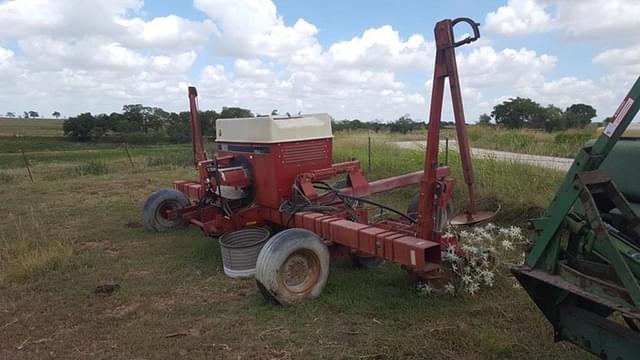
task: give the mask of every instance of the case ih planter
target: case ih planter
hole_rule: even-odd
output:
[[[260,117],[218,120],[216,146],[213,157],[208,159],[201,140],[196,102],[196,88],[190,87],[189,92],[194,157],[197,161],[199,181],[176,181],[173,189],[161,191],[152,195],[145,206],[144,220],[148,228],[163,231],[187,223],[200,227],[206,235],[217,236],[249,227],[269,226],[275,234],[263,247],[257,259],[256,277],[259,288],[266,298],[282,304],[294,303],[319,295],[327,280],[330,255],[348,255],[358,259],[363,266],[380,264],[383,259],[400,265],[414,277],[426,280],[436,279],[444,275],[441,265],[441,251],[446,245],[458,246],[457,238],[442,233],[449,220],[447,210],[455,185],[450,169],[438,162],[439,134],[445,79],[449,78],[464,174],[470,197],[468,212],[454,219],[457,224],[472,224],[492,218],[495,213],[475,212],[472,170],[454,49],[479,39],[478,24],[467,18],[440,21],[435,28],[437,48],[425,164],[422,171],[370,182],[365,177],[358,161],[332,163],[332,143],[331,120],[327,114],[312,114],[289,117]],[[367,196],[413,184],[421,184],[418,205],[411,215],[395,211],[397,217],[370,223],[368,213],[372,207],[389,208],[366,199]],[[462,21],[471,26],[474,36],[454,43],[453,26]],[[346,186],[339,188],[329,185],[336,176],[345,176]]]

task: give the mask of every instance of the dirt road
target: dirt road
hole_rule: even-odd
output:
[[[556,170],[567,171],[574,159],[546,156],[524,154],[476,148],[471,148],[472,157],[524,163],[544,167]],[[424,149],[425,145],[424,141],[399,141],[392,144],[404,149],[414,149],[412,150]],[[454,140],[449,140],[449,149],[452,151],[458,151],[458,143]],[[445,147],[445,141],[440,141],[440,147],[442,151]]]

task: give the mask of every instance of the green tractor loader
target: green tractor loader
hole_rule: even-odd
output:
[[[640,77],[596,140],[586,144],[574,161],[556,195],[542,217],[531,221],[535,232],[533,244],[527,254],[525,264],[512,270],[515,276],[554,328],[555,341],[569,341],[604,359],[640,359],[640,128],[632,122],[640,107]]]

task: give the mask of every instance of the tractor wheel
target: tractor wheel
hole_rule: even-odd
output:
[[[173,189],[161,189],[148,197],[143,207],[143,223],[146,229],[154,231],[163,232],[169,231],[181,227],[185,225],[183,219],[179,217],[172,219],[167,217],[167,211],[183,208],[189,205],[189,201],[186,196],[182,193]]]
[[[273,236],[262,249],[258,257],[256,265],[256,277],[257,287],[267,301],[283,305],[289,305],[301,302],[305,300],[318,297],[321,293],[327,281],[329,270],[330,256],[327,248],[319,236],[307,230],[294,228],[282,231]]]

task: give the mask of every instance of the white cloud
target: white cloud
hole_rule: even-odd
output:
[[[619,48],[609,49],[596,55],[593,60],[594,64],[602,65],[607,67],[620,69],[630,73],[635,73],[640,72],[640,46],[633,46],[626,48]]]
[[[555,0],[554,3],[557,7],[556,22],[568,35],[586,40],[597,39],[618,42],[633,40],[640,40],[640,35],[637,31],[640,17],[640,3],[636,0]]]
[[[186,52],[171,56],[162,55],[152,56],[150,61],[152,69],[160,73],[184,73],[190,70],[196,59],[197,55],[195,51]]]
[[[126,14],[130,11],[137,11],[141,9],[142,1],[138,0],[98,0],[94,1],[72,0],[11,0],[0,3],[0,22],[3,27],[0,37],[13,36],[25,36],[46,33],[50,35],[70,35],[75,36],[79,34],[93,35],[111,30],[112,20]]]
[[[319,30],[314,26],[303,19],[298,19],[293,26],[287,26],[282,17],[278,16],[275,5],[271,0],[194,0],[194,6],[205,13],[216,23],[218,30],[216,34],[218,50],[228,55],[246,57],[266,56],[276,58],[283,57],[287,58],[295,52],[310,47],[316,46],[317,42],[315,36]]]
[[[405,42],[401,39],[398,31],[393,29],[389,24],[378,28],[372,28],[365,31],[361,37],[355,37],[348,41],[344,41],[333,44],[328,50],[328,59],[338,66],[367,67],[388,69],[409,68],[425,68],[432,60],[435,47],[433,43],[426,42],[420,34],[413,34]]]
[[[113,21],[124,28],[124,34],[118,38],[125,44],[133,47],[146,48],[158,48],[163,49],[176,48],[187,49],[202,46],[208,39],[209,35],[213,33],[215,29],[214,24],[208,20],[201,22],[196,22],[173,15],[154,18],[149,21],[145,21],[139,18],[125,19],[127,18],[117,18]]]
[[[237,74],[244,77],[253,78],[263,79],[271,77],[273,73],[271,69],[263,64],[261,60],[257,59],[245,60],[247,59],[237,59],[234,63],[234,67]]]
[[[96,0],[92,1],[78,0],[11,0],[0,4],[0,23],[3,27],[0,38],[12,36],[20,38],[45,35],[61,39],[74,39],[101,36],[129,47],[173,50],[177,48],[184,49],[203,45],[215,28],[211,21],[196,22],[173,15],[159,17],[146,21],[138,17],[128,17],[133,13],[141,12],[142,0]]]
[[[4,47],[0,47],[0,68],[5,67],[7,67],[13,64],[15,58],[15,54],[12,50],[3,48]]]
[[[573,38],[585,40],[605,39],[609,42],[620,42],[640,39],[637,29],[640,16],[640,3],[636,0],[508,0],[507,4],[486,15],[485,22],[487,31],[508,35],[515,35],[558,30]]]
[[[137,102],[177,111],[186,109],[186,86],[190,83],[199,87],[202,108],[239,105],[264,114],[276,108],[281,112],[315,111],[328,112],[337,117],[392,120],[405,113],[426,121],[430,90],[419,88],[432,73],[435,49],[430,31],[425,35],[402,33],[392,25],[382,25],[343,35],[342,40],[321,45],[318,39],[318,27],[304,19],[284,19],[271,0],[194,0],[194,6],[210,18],[201,22],[171,14],[148,18],[140,0],[49,0],[11,0],[0,3],[1,41],[8,40],[0,52],[0,101],[18,112],[30,108],[46,113],[57,109],[68,115],[83,111],[100,112],[118,110],[123,104]],[[619,87],[623,72],[637,70],[639,50],[635,47],[605,50],[592,61],[610,72],[602,79],[579,79],[566,72],[560,79],[551,77],[559,61],[570,61],[527,48],[499,49],[484,38],[479,42],[457,49],[466,116],[473,121],[480,113],[489,112],[495,100],[515,96],[530,96],[535,100],[565,106],[576,101],[591,102],[599,109],[614,101],[608,88]],[[566,0],[512,0],[487,16],[487,29],[502,34],[521,34],[555,29],[572,38],[588,38],[594,34],[584,23],[595,19],[571,19],[569,9],[598,13],[593,6],[603,6],[603,24],[616,31],[633,27],[626,14],[619,15],[622,25],[610,21],[610,15],[623,10],[634,15],[634,3],[628,1]],[[210,64],[194,69],[202,52],[214,56]],[[451,119],[450,106],[446,103],[444,118]]]
[[[524,48],[517,50],[508,48],[498,51],[488,45],[473,49],[470,53],[458,56],[460,71],[465,83],[475,87],[488,87],[499,86],[522,87],[543,82],[545,74],[554,68],[558,59],[552,55],[544,54],[538,56],[535,51]]]
[[[563,108],[578,103],[585,103],[594,105],[597,109],[601,109],[616,99],[613,92],[597,85],[591,79],[582,80],[572,77],[563,77],[555,80],[544,82],[541,86],[526,88],[524,94],[544,104],[553,104]]]
[[[485,19],[486,26],[486,30],[492,32],[510,35],[543,32],[550,30],[552,26],[552,20],[550,15],[546,12],[544,4],[534,0],[509,0],[507,5],[499,7],[496,11],[488,13]]]
[[[174,15],[146,18],[141,0],[11,0],[0,3],[0,19],[3,29],[0,33],[0,40],[13,40],[18,48],[10,50],[0,47],[0,99],[3,104],[9,105],[19,112],[23,108],[37,108],[44,113],[57,110],[70,114],[86,111],[99,112],[118,110],[124,103],[137,102],[168,108],[182,108],[185,90],[193,63],[215,29],[212,20],[194,21]],[[9,61],[10,66],[2,67]]]

